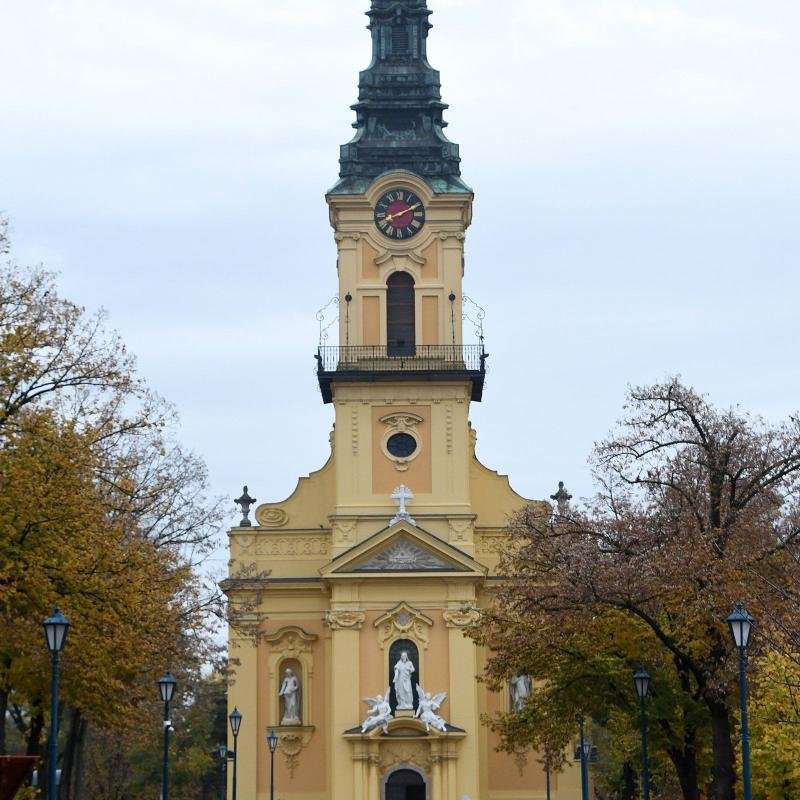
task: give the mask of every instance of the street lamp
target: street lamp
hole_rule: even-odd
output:
[[[735,647],[739,650],[739,674],[742,738],[743,786],[743,800],[751,800],[752,795],[751,788],[749,734],[747,712],[747,682],[746,678],[747,650],[753,626],[753,619],[744,608],[741,602],[737,602],[733,612],[726,618],[730,628]]]
[[[51,654],[52,669],[51,678],[51,710],[48,773],[48,800],[57,800],[57,761],[58,749],[57,745],[58,733],[58,698],[60,653],[64,647],[70,623],[62,614],[57,606],[52,616],[46,619],[43,624],[47,646]]]
[[[168,769],[169,747],[169,735],[171,728],[171,723],[169,711],[169,707],[174,695],[177,681],[172,674],[168,671],[163,677],[158,680],[158,684],[160,696],[164,704],[164,729],[163,752],[162,785],[162,795],[161,800],[168,800],[169,796],[169,774]]]
[[[579,719],[580,731],[580,745],[579,749],[580,753],[581,775],[582,800],[589,800],[588,762],[591,748],[590,742],[585,738],[584,731],[584,719],[582,715]]]
[[[229,716],[229,720],[234,742],[233,751],[233,768],[232,791],[232,800],[237,800],[237,739],[242,719],[242,715],[236,706]]]
[[[650,676],[642,667],[634,675],[634,684],[640,703],[641,737],[642,743],[642,763],[643,767],[642,778],[642,786],[643,800],[650,800],[649,769],[647,737],[647,728],[645,712],[645,700],[648,695]]]
[[[267,738],[267,743],[270,751],[271,759],[270,786],[270,800],[274,800],[274,755],[279,743],[279,738],[274,730],[270,730],[269,734]]]
[[[228,749],[226,743],[221,743],[218,748],[218,750],[220,761],[220,785],[219,796],[220,800],[225,800],[226,788],[226,767],[228,755]]]

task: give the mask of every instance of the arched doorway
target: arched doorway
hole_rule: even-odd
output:
[[[395,272],[387,279],[387,352],[389,356],[415,356],[415,286],[413,277],[405,272]]]
[[[389,775],[385,788],[384,800],[427,800],[427,788],[423,776],[415,770],[403,768],[397,770]]]

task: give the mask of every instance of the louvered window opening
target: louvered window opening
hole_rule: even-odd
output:
[[[395,55],[406,55],[409,51],[409,36],[407,27],[402,25],[396,25],[392,30],[392,53]]]

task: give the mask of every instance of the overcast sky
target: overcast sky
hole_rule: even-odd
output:
[[[679,374],[722,406],[736,403],[776,421],[800,407],[800,376],[797,370],[800,232],[800,4],[792,0],[428,0],[434,12],[428,55],[442,75],[450,137],[461,145],[464,178],[476,191],[474,224],[468,235],[465,292],[484,307],[491,372],[482,404],[472,407],[480,458],[528,497],[552,494],[561,478],[577,496],[592,491],[586,456],[619,415],[626,386]],[[336,291],[335,248],[322,195],[337,179],[338,146],[350,139],[358,72],[370,59],[364,0],[7,0],[0,5],[0,208],[10,215],[17,259],[58,269],[63,293],[92,310],[102,306],[139,360],[141,372],[182,413],[182,440],[206,458],[217,493],[235,497],[245,481],[259,501],[282,499],[327,457],[332,410],[320,401],[313,370],[317,333],[315,313]]]

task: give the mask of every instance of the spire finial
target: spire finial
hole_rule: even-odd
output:
[[[240,527],[251,527],[252,523],[249,519],[249,515],[251,507],[256,501],[256,498],[251,497],[249,494],[248,488],[245,484],[243,488],[243,495],[234,501],[236,505],[240,506],[243,516],[243,517],[239,524]]]

